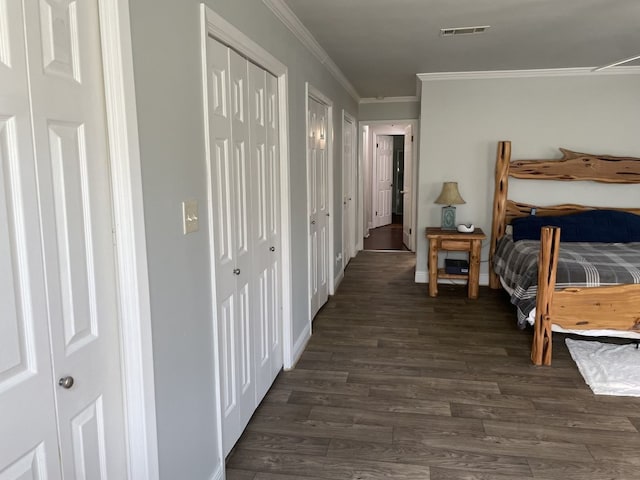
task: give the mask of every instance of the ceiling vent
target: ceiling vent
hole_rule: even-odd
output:
[[[491,27],[487,25],[483,26],[460,27],[448,28],[440,28],[440,36],[444,37],[448,36],[469,35],[485,33],[484,32]]]

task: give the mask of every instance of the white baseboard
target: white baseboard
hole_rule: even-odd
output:
[[[295,366],[297,362],[302,354],[311,336],[311,331],[310,326],[307,326],[295,342],[293,347],[292,364],[290,368],[286,368],[285,370],[292,370]]]
[[[344,269],[341,269],[338,273],[336,277],[334,279],[334,295],[337,290],[341,282],[344,278]]]
[[[209,480],[222,480],[225,478],[224,471],[224,463],[222,463],[216,470],[212,475]]]
[[[428,283],[428,271],[415,271],[415,283]],[[489,285],[489,273],[480,273],[479,278],[479,285],[485,286]],[[463,280],[439,279],[438,283],[460,284],[464,284],[467,282]]]

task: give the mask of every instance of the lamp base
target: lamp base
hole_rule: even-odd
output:
[[[444,230],[456,230],[456,207],[452,206],[442,206],[441,228]]]

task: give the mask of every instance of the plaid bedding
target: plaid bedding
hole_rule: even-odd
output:
[[[640,242],[632,243],[600,243],[566,242],[560,244],[556,282],[556,289],[571,287],[594,287],[621,284],[640,283]],[[511,301],[517,308],[519,328],[525,328],[528,315],[536,305],[538,271],[537,266],[540,247],[540,242],[535,240],[521,240],[514,243],[510,235],[505,235],[498,243],[494,260],[494,270],[513,291]]]

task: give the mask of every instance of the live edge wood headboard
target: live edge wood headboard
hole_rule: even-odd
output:
[[[493,269],[493,259],[498,241],[505,233],[506,227],[513,219],[530,215],[534,207],[538,216],[571,214],[582,211],[603,208],[625,211],[640,215],[640,208],[619,208],[587,206],[570,204],[543,206],[515,202],[508,199],[508,178],[568,181],[592,181],[616,184],[640,184],[640,158],[580,153],[560,148],[563,158],[555,160],[520,160],[511,162],[511,141],[500,141],[498,145],[495,174],[495,183],[489,265],[490,271],[490,288],[500,288],[500,281]]]

